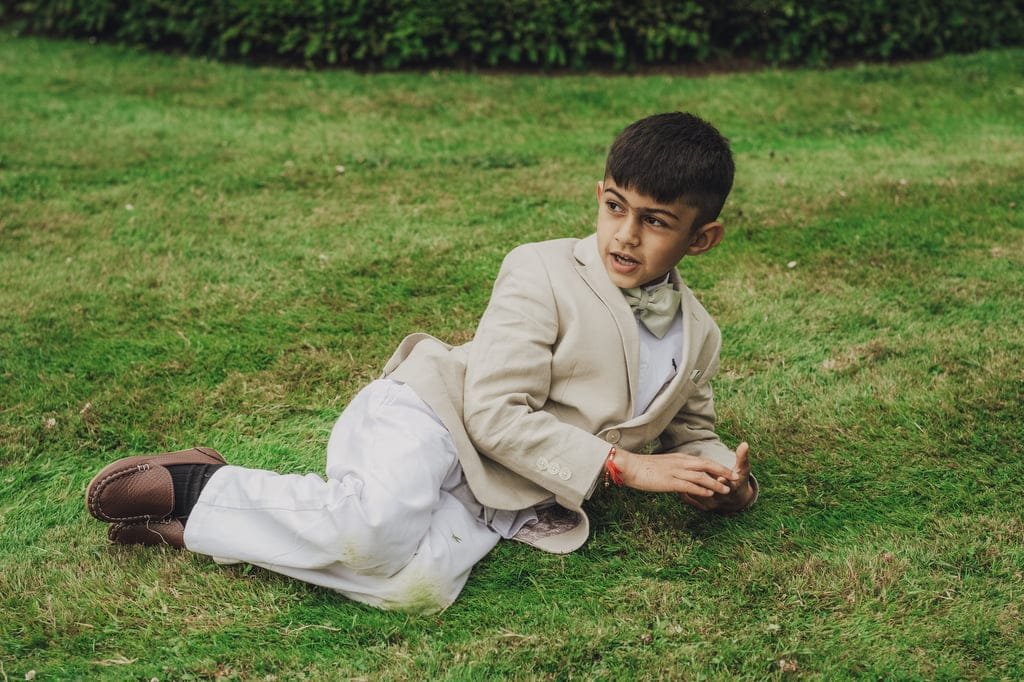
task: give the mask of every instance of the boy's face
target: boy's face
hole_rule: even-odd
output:
[[[716,221],[699,226],[693,224],[700,210],[680,200],[669,204],[662,204],[647,196],[616,185],[611,178],[597,184],[598,205],[597,236],[599,254],[613,284],[620,288],[634,288],[662,279],[668,271],[677,265],[684,255],[697,255],[713,248],[722,238],[722,224]]]

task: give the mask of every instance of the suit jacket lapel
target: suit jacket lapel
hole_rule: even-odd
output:
[[[623,351],[623,361],[626,366],[629,383],[629,414],[632,415],[635,410],[634,402],[636,397],[638,381],[639,339],[635,317],[620,290],[610,280],[598,253],[596,235],[591,235],[577,243],[574,249],[574,256],[576,260],[576,270],[588,285],[606,306],[612,317],[621,340]]]

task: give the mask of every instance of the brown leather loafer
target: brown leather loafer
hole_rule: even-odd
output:
[[[119,544],[165,545],[178,549],[184,549],[184,525],[180,519],[171,518],[158,521],[148,521],[112,524],[108,530],[108,537],[111,542]]]
[[[86,504],[89,511],[95,518],[106,522],[162,521],[171,515],[174,505],[173,487],[170,472],[164,467],[181,464],[227,464],[224,459],[215,449],[204,447],[197,447],[187,450],[151,455],[133,456],[118,460],[104,467],[90,482],[86,491]]]

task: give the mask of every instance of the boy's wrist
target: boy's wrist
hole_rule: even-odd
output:
[[[635,453],[615,446],[614,451],[614,463],[619,475],[619,480],[616,484],[628,487],[632,487],[631,482],[633,479],[632,475],[635,465]]]

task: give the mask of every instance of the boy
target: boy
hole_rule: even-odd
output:
[[[361,391],[339,417],[327,445],[327,479],[227,466],[218,452],[205,448],[118,460],[101,470],[87,488],[87,506],[94,516],[110,523],[109,538],[117,543],[169,544],[234,562],[244,561],[341,592],[351,598],[384,608],[435,610],[447,607],[459,594],[472,567],[502,538],[515,538],[551,552],[569,553],[585,542],[590,528],[581,506],[602,481],[649,491],[678,493],[685,502],[704,511],[734,512],[748,507],[757,496],[743,442],[734,454],[716,437],[710,378],[717,369],[721,334],[674,269],[683,256],[704,254],[720,242],[724,228],[716,218],[732,186],[734,167],[728,143],[713,127],[693,115],[676,113],[653,116],[632,124],[613,142],[597,192],[598,216],[595,236],[522,245],[507,254],[472,342],[453,348],[423,333],[404,338],[379,378]]]

